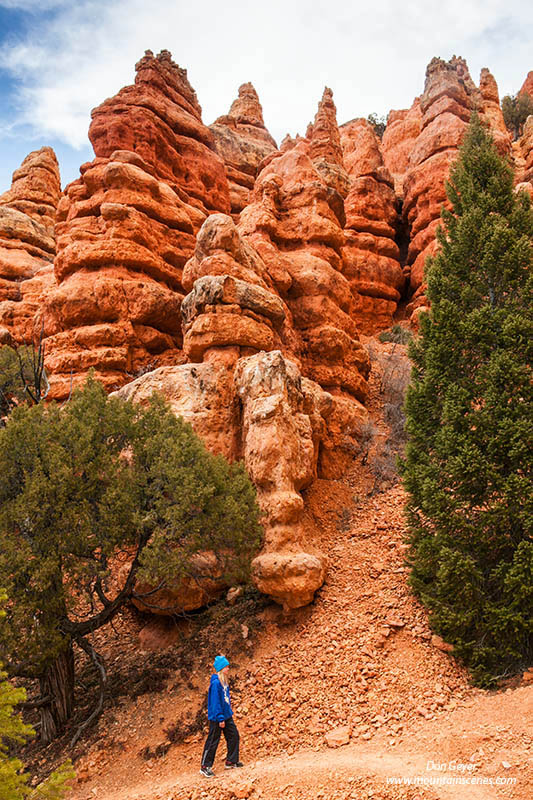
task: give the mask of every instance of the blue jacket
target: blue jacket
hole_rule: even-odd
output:
[[[229,687],[224,687],[216,673],[211,676],[208,694],[208,720],[221,722],[233,716],[230,699]]]

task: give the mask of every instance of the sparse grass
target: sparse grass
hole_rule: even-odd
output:
[[[395,342],[394,348],[380,359],[382,370],[380,385],[380,392],[382,397],[384,419],[388,428],[388,435],[379,451],[375,453],[369,462],[369,466],[374,478],[373,493],[381,491],[394,485],[399,480],[398,467],[398,459],[403,453],[406,441],[404,404],[411,371],[410,361],[402,349],[398,349]],[[402,326],[394,326],[403,331]]]
[[[389,329],[381,332],[378,336],[379,341],[384,343],[391,342],[398,344],[407,344],[413,335],[410,329],[404,327],[399,324],[395,324]]]

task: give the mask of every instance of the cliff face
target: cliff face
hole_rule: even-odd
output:
[[[422,120],[422,113],[420,105],[420,98],[416,98],[410,109],[400,110],[392,110],[388,115],[387,124],[382,141],[382,151],[384,164],[389,170],[394,180],[396,194],[403,199],[404,194],[404,180],[409,167],[409,156],[420,133]]]
[[[0,196],[0,342],[20,344],[25,341],[29,343],[40,336],[40,311],[44,295],[53,282],[53,262],[56,250],[54,231],[57,207],[61,193],[59,169],[54,151],[48,146],[29,154],[14,173],[11,189]]]
[[[219,117],[210,127],[218,152],[224,161],[230,192],[231,211],[236,217],[248,203],[250,193],[253,188],[258,168],[263,159],[278,149],[276,143],[264,125],[262,108],[256,91],[251,83],[245,83],[239,87],[238,97],[233,103],[227,115]]]
[[[326,87],[306,136],[286,137],[279,150],[264,125],[261,105],[252,84],[243,84],[228,114],[207,127],[185,70],[174,64],[167,50],[155,57],[149,50],[136,66],[136,81],[94,109],[89,134],[96,158],[80,167],[80,176],[61,193],[57,161],[50,147],[31,153],[14,174],[12,188],[0,197],[0,342],[20,343],[44,330],[51,397],[62,399],[93,370],[107,388],[142,403],[157,389],[193,426],[209,448],[231,460],[244,459],[265,515],[265,547],[253,564],[256,585],[288,608],[308,603],[324,579],[328,559],[313,546],[313,526],[307,517],[302,492],[318,477],[337,478],[351,461],[366,420],[370,361],[358,333],[372,334],[391,326],[406,299],[411,322],[427,304],[424,292],[424,261],[436,248],[435,233],[446,198],[444,186],[474,108],[492,128],[499,149],[515,158],[518,185],[533,194],[533,117],[525,126],[521,140],[512,144],[503,122],[496,81],[486,69],[476,87],[462,58],[433,59],[427,69],[424,91],[408,110],[390,112],[382,142],[366,119],[355,119],[339,127],[332,92]],[[162,606],[176,597],[190,609],[206,601],[205,596],[182,584],[159,599]],[[531,91],[531,72],[522,91]]]

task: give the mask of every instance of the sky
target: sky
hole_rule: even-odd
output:
[[[533,2],[529,0],[353,0],[270,0],[266,4],[243,0],[7,0],[0,0],[0,193],[9,188],[12,173],[30,151],[48,144],[55,149],[60,165],[63,185],[79,176],[78,166],[94,156],[87,135],[91,109],[134,80],[134,66],[146,49],[170,49],[177,64],[186,68],[203,110],[206,125],[228,111],[240,84],[252,80],[262,103],[266,125],[279,144],[286,133],[304,133],[326,85],[333,89],[339,123],[374,112],[384,117],[391,108],[407,108],[423,90],[426,65],[434,55],[448,59],[454,54],[464,56],[477,83],[481,67],[488,67],[497,79],[501,95],[517,93],[533,63]]]

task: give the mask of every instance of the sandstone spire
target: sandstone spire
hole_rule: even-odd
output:
[[[345,231],[346,242],[342,250],[343,262],[343,274],[348,278],[355,301],[355,320],[359,329],[366,334],[390,327],[405,282],[399,260],[400,256],[395,239],[398,223],[398,214],[392,177],[384,165],[379,141],[371,124],[365,119],[356,119],[340,127],[340,131],[345,163],[350,179],[350,189],[345,201]]]
[[[14,173],[11,189],[0,196],[0,341],[19,343],[30,341],[39,335],[39,323],[36,319],[45,291],[53,282],[53,261],[55,253],[54,227],[57,207],[61,192],[59,169],[54,151],[49,147],[44,147],[39,150],[30,153]]]
[[[262,107],[259,101],[258,95],[252,83],[248,82],[240,86],[238,92],[238,97],[232,102],[228,116],[233,119],[238,123],[252,125],[259,128],[265,129]]]
[[[250,191],[253,187],[259,165],[269,155],[277,151],[276,143],[264,125],[262,108],[256,90],[250,82],[240,85],[238,96],[232,104],[228,114],[220,117],[210,127],[216,143],[217,150],[224,160],[230,188],[231,210],[236,218],[248,202]]]
[[[149,50],[136,66],[136,81],[94,110],[89,133],[97,158],[80,168],[81,177],[68,186],[58,216],[55,273],[58,284],[46,303],[47,366],[51,374],[51,396],[62,397],[69,393],[71,372],[75,383],[81,382],[91,366],[107,388],[117,388],[147,366],[183,362],[180,306],[183,293],[181,281],[183,267],[194,250],[196,234],[209,213],[229,210],[229,192],[223,162],[216,153],[212,135],[201,119],[201,110],[185,70],[173,63],[167,50],[155,57]]]
[[[306,137],[309,141],[309,155],[317,171],[328,186],[337,191],[342,197],[346,196],[349,186],[349,181],[344,167],[342,150],[336,114],[336,107],[333,100],[333,91],[325,86],[313,123],[308,126]]]
[[[509,153],[511,146],[511,136],[505,124],[501,107],[498,88],[495,78],[487,68],[482,68],[480,76],[480,89],[482,100],[480,110],[482,118],[488,123],[495,142],[499,150],[502,154]]]
[[[440,223],[440,212],[442,204],[447,202],[445,184],[451,165],[455,160],[473,109],[482,107],[483,99],[481,93],[472,80],[465,60],[454,56],[447,62],[436,57],[427,66],[424,92],[419,100],[422,113],[421,131],[409,155],[409,169],[404,182],[405,196],[403,206],[404,219],[410,234],[407,263],[410,268],[410,286],[413,297],[407,312],[414,312],[416,308],[425,306],[426,300],[423,293],[424,269],[427,256],[435,252],[437,245],[435,233]]]
[[[528,93],[533,99],[533,70],[530,70],[521,88],[519,93]]]

